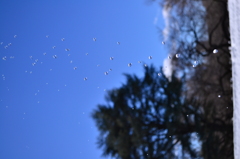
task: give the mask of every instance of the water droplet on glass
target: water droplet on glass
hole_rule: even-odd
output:
[[[129,62],[128,67],[131,67],[132,65],[132,63],[130,63]]]
[[[112,69],[109,69],[109,71],[112,71]]]
[[[18,35],[14,35],[14,38],[18,37],[16,36]]]
[[[218,51],[219,50],[215,49],[213,51],[214,55],[216,53],[218,53]]]
[[[141,61],[138,61],[138,63],[141,63]]]
[[[163,46],[165,43],[163,40],[162,42]]]
[[[147,57],[150,59],[152,59],[152,56]]]
[[[85,77],[84,80],[85,82],[87,79],[87,77]]]
[[[75,70],[78,68],[76,67],[72,68]]]
[[[108,75],[108,72],[104,72],[105,75]]]
[[[218,95],[218,98],[222,97],[220,96],[222,95]]]
[[[8,58],[5,56],[1,59],[6,60]]]
[[[51,47],[54,49],[57,47],[55,46]]]
[[[89,53],[86,53],[87,56]]]
[[[96,41],[96,38],[93,38],[93,41]]]
[[[36,59],[35,62],[38,62],[38,59]]]
[[[15,58],[13,57],[15,56],[10,56],[11,59]]]
[[[30,60],[31,59],[34,57],[30,56]]]
[[[144,67],[147,67],[147,64],[144,64]]]
[[[118,45],[120,45],[120,42],[117,42]]]
[[[57,55],[53,55],[53,58],[56,59],[57,57]]]
[[[73,61],[70,61],[70,63],[73,63]]]
[[[62,38],[61,41],[65,41],[65,38]]]
[[[28,72],[31,74],[32,74],[32,71]]]
[[[46,38],[50,37],[48,36],[50,35],[46,35]]]
[[[114,58],[115,57],[110,57],[110,60],[113,60]]]
[[[31,64],[34,66],[37,64],[35,62]]]
[[[180,56],[180,54],[176,54],[176,58],[179,58]]]
[[[65,49],[65,51],[70,51],[70,49]]]
[[[168,56],[168,59],[172,59],[172,57],[170,56]]]
[[[7,45],[3,48],[7,49],[9,47]]]
[[[158,73],[158,76],[161,76],[161,73]]]
[[[9,43],[8,46],[11,46],[12,44],[13,43]]]

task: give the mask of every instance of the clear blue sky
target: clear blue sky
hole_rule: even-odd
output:
[[[120,86],[125,80],[123,73],[143,75],[143,63],[152,64],[156,66],[161,66],[167,54],[159,36],[156,26],[163,27],[162,12],[157,4],[146,5],[145,0],[135,0],[131,1],[123,0],[114,1],[106,0],[90,0],[86,1],[80,0],[43,0],[39,1],[21,0],[0,0],[0,17],[1,21],[0,30],[0,73],[1,77],[0,82],[0,159],[101,159],[101,150],[97,148],[96,144],[98,132],[90,115],[97,104],[104,103],[105,90]],[[159,22],[154,21],[157,15]],[[128,63],[132,63],[132,67],[128,67]],[[57,54],[57,59],[52,57]],[[65,37],[65,41],[60,40]],[[147,59],[151,55],[152,59]],[[115,57],[111,61],[110,57]],[[140,65],[138,61],[143,61]],[[108,75],[103,74],[108,71]]]

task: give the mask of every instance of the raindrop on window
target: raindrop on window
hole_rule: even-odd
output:
[[[34,66],[37,64],[35,62],[31,64]]]
[[[35,62],[38,62],[38,59],[36,59]]]
[[[109,69],[109,71],[112,71],[112,69]]]
[[[180,56],[180,54],[176,54],[176,58],[179,58]]]
[[[5,107],[8,108],[8,106]]]
[[[138,61],[138,63],[141,63],[141,61]]]
[[[198,61],[194,61],[194,65],[197,65],[198,63]]]
[[[46,53],[43,53],[43,55],[46,55]]]
[[[85,54],[88,55],[88,53]]]
[[[50,35],[46,35],[46,38],[50,37],[48,36]]]
[[[14,38],[18,37],[16,36],[18,35],[14,35]]]
[[[52,71],[52,69],[49,70]]]
[[[3,43],[2,41],[0,44],[2,45]]]
[[[98,63],[97,67],[101,66],[99,65]]]
[[[172,59],[172,57],[170,56],[168,56],[168,59]]]
[[[3,48],[7,49],[9,47],[7,45]]]
[[[215,49],[213,51],[214,55],[216,53],[218,53],[218,51],[219,50]]]
[[[15,56],[10,56],[11,59],[15,58],[13,57]]]
[[[53,55],[53,58],[56,59],[57,57],[57,55]]]
[[[163,46],[165,43],[163,40],[162,42]]]
[[[144,64],[144,67],[147,67],[147,64]]]
[[[120,42],[117,42],[118,45],[120,45]]]
[[[115,57],[110,57],[110,60],[113,60],[114,58]]]
[[[31,74],[32,74],[32,71],[28,72]]]
[[[108,75],[108,72],[104,72],[105,75]]]
[[[131,67],[132,65],[132,63],[130,63],[129,62],[128,67]]]
[[[5,56],[1,59],[6,60],[8,58]]]
[[[67,55],[70,56],[70,54]]]
[[[65,49],[65,51],[70,51],[70,49]]]
[[[9,43],[8,46],[11,46],[12,44],[13,43]]]
[[[84,80],[85,82],[87,79],[87,77],[85,77]]]
[[[93,38],[93,41],[96,41],[96,38]]]
[[[73,61],[70,61],[70,63],[73,63]]]
[[[152,56],[147,57],[150,59],[152,59]]]
[[[78,68],[76,67],[72,68],[75,70]]]
[[[65,38],[62,38],[61,41],[65,41]]]
[[[54,49],[57,47],[55,46],[51,47]]]
[[[161,73],[158,73],[158,76],[161,76]]]

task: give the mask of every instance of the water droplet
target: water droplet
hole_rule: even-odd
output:
[[[57,47],[55,46],[51,47],[54,49]]]
[[[198,63],[198,61],[194,61],[194,65],[197,65]]]
[[[36,59],[35,62],[38,62],[38,59]]]
[[[109,69],[109,71],[112,71],[112,69]]]
[[[180,54],[176,54],[176,58],[179,58],[180,56]]]
[[[73,63],[73,61],[70,61],[70,63]]]
[[[218,53],[218,51],[219,50],[215,49],[213,51],[214,55],[216,53]]]
[[[170,56],[168,56],[168,59],[172,59],[172,57]]]
[[[120,45],[120,42],[117,42],[118,45]]]
[[[1,59],[6,60],[8,58],[5,56]]]
[[[31,64],[34,66],[37,64],[35,62]]]
[[[32,71],[28,72],[31,74],[32,74]]]
[[[45,84],[48,85],[48,83]]]
[[[9,43],[8,46],[11,46],[12,44],[13,43]]]
[[[114,58],[115,57],[110,57],[110,60],[113,60]]]
[[[96,38],[93,38],[93,41],[96,41]]]
[[[144,64],[144,67],[147,67],[147,64]]]
[[[50,35],[46,35],[46,38],[50,37],[48,36]]]
[[[129,62],[128,67],[131,67],[132,65],[132,63],[130,63]]]
[[[89,53],[86,53],[87,56]]]
[[[65,38],[62,38],[61,41],[65,41]]]
[[[30,60],[31,59],[34,57],[30,56]]]
[[[70,51],[70,49],[65,49],[65,51]]]
[[[57,55],[53,55],[53,58],[56,59],[57,57]]]
[[[6,49],[9,47],[7,46],[3,47]]]
[[[84,80],[85,82],[87,79],[87,77],[85,77]]]
[[[15,56],[10,56],[11,59],[15,58],[13,57]]]
[[[75,70],[78,68],[76,67],[72,68]]]
[[[150,59],[152,59],[152,56],[147,57]]]
[[[138,63],[143,63],[140,61],[138,61]]]
[[[161,73],[158,73],[158,76],[161,76]]]
[[[163,40],[162,42],[163,46],[165,43]]]
[[[46,55],[46,51],[45,53],[42,54],[45,55]]]
[[[16,36],[18,35],[14,35],[14,38],[18,37]]]
[[[105,75],[108,75],[108,72],[104,72]]]
[[[218,98],[222,97],[220,96],[222,95],[218,95]]]
[[[195,65],[191,66],[195,68],[197,66]]]

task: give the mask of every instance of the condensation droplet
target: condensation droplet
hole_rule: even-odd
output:
[[[65,41],[65,38],[62,38],[61,41]]]
[[[8,46],[11,46],[12,44],[13,43],[9,43]]]
[[[14,35],[14,38],[18,37],[16,36],[18,35]]]
[[[144,64],[144,67],[147,67],[147,64]]]
[[[165,43],[163,40],[162,42],[163,46]]]
[[[55,46],[51,47],[54,49],[57,47]]]
[[[34,57],[30,56],[30,60],[31,59]]]
[[[213,51],[214,55],[216,53],[218,53],[218,51],[219,50],[215,49]]]
[[[172,57],[170,56],[168,56],[168,59],[172,59]]]
[[[53,55],[53,58],[56,59],[57,57],[57,55]]]
[[[6,60],[8,58],[5,56],[1,59]]]
[[[72,68],[75,70],[78,68],[76,67]]]
[[[67,55],[70,56],[70,54]]]
[[[85,82],[87,79],[87,77],[85,77],[84,80]]]
[[[96,41],[96,38],[93,38],[93,41]]]
[[[73,61],[70,61],[70,63],[73,63]]]
[[[117,42],[118,45],[120,45],[120,42]]]
[[[140,61],[138,61],[138,63],[143,63]]]
[[[150,59],[152,59],[152,56],[147,57]]]
[[[194,61],[194,65],[197,65],[198,63],[198,61]]]
[[[105,75],[108,75],[108,72],[104,72]]]
[[[197,66],[195,65],[191,66],[195,68]]]
[[[45,53],[42,54],[45,55],[46,55],[46,51]]]
[[[112,71],[112,69],[109,69],[109,71]]]
[[[176,58],[179,58],[180,56],[180,54],[176,54]]]
[[[70,51],[70,49],[65,49],[65,51]]]
[[[50,37],[48,36],[50,35],[46,35],[46,38]]]
[[[114,58],[115,57],[110,57],[110,60],[113,60]]]
[[[128,67],[131,67],[132,65],[132,63],[130,63],[129,62]]]
[[[97,67],[101,66],[99,65],[98,63]]]
[[[161,76],[161,73],[158,73],[158,76]]]
[[[37,64],[35,62],[31,64],[34,66]]]
[[[32,74],[32,71],[28,72],[31,74]]]
[[[85,54],[88,55],[88,53]]]

